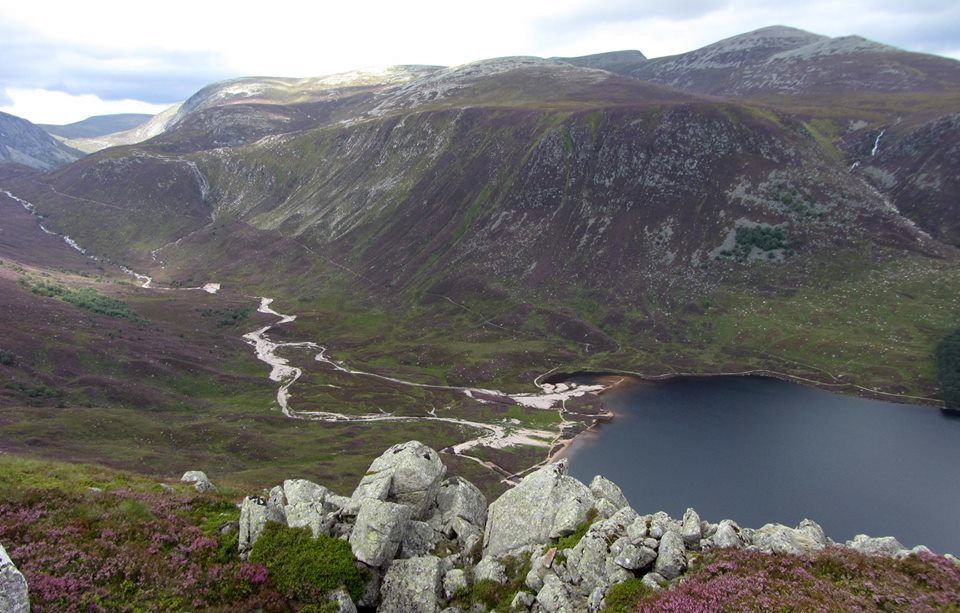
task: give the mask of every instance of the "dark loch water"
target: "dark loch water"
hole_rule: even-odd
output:
[[[819,522],[830,537],[841,543],[857,533],[897,537],[907,548],[922,543],[938,553],[960,553],[960,419],[930,407],[902,405],[838,395],[775,380],[756,378],[684,379],[634,386],[606,395],[606,403],[619,417],[573,442],[568,454],[571,474],[586,482],[599,473],[619,484],[635,509],[644,514],[662,510],[679,519],[687,506],[693,506],[703,518],[715,523],[727,517],[753,529],[770,522],[794,526],[806,517]]]

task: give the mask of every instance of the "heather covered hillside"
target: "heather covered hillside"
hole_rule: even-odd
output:
[[[785,26],[769,26],[661,57],[616,33],[635,32],[634,7],[551,7],[550,31],[512,27],[536,7],[474,9],[467,30],[422,31],[437,10],[344,17],[363,3],[288,11],[227,7],[214,17],[204,2],[158,44],[152,30],[169,33],[172,10],[80,45],[102,25],[65,9],[48,15],[51,28],[30,33],[4,10],[0,105],[64,123],[43,126],[0,112],[0,543],[0,612],[188,610],[353,613],[740,611],[960,611],[960,571],[947,525],[958,500],[949,480],[957,455],[950,438],[960,393],[960,61],[850,36],[827,36]],[[491,13],[510,17],[495,28],[496,40],[527,41],[487,59],[343,70],[380,44],[393,62],[432,61],[410,41],[465,52]],[[574,26],[618,50],[585,55],[594,45],[548,46]],[[665,33],[674,14],[701,11],[693,6],[652,11]],[[734,520],[756,509],[763,513],[753,529]],[[720,6],[707,20],[729,33]],[[579,454],[588,475],[566,473]],[[71,36],[50,41],[67,20]]]
[[[411,449],[437,457],[433,451],[413,442],[393,447],[372,465],[351,497],[338,496],[322,486],[299,479],[288,480],[262,497],[250,496],[237,509],[238,489],[202,479],[201,485],[152,480],[122,472],[77,465],[0,458],[5,498],[0,505],[0,537],[29,585],[32,611],[220,610],[309,611],[382,611],[437,611],[447,605],[464,610],[600,611],[607,613],[642,611],[955,611],[960,605],[960,563],[922,549],[898,549],[896,539],[859,537],[846,545],[832,543],[812,521],[795,529],[773,523],[753,531],[728,520],[702,523],[691,508],[680,522],[661,513],[640,515],[626,504],[616,485],[599,477],[587,486],[563,474],[562,464],[545,467],[490,504],[467,480],[443,479],[443,470],[410,473]],[[370,486],[389,472],[391,486],[381,502]],[[7,566],[0,598],[11,596]],[[408,489],[413,482],[427,486],[427,495]],[[517,522],[526,522],[526,534],[515,531]]]

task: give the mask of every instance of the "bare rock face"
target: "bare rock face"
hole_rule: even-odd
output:
[[[487,502],[485,497],[476,486],[460,477],[455,477],[441,482],[436,498],[438,510],[440,516],[441,530],[448,536],[457,536],[464,539],[470,534],[482,534],[486,524],[487,514]]]
[[[441,576],[440,559],[432,555],[394,561],[386,573],[381,590],[381,602],[378,610],[382,613],[437,613],[439,609],[439,600],[441,592]]]
[[[437,452],[416,440],[392,446],[373,462],[351,497],[354,503],[361,503],[367,499],[383,500],[405,505],[412,510],[414,519],[425,519],[435,501],[440,484],[446,472],[446,468],[442,463]]]
[[[325,503],[329,490],[319,485],[303,479],[285,480],[283,486],[284,501],[283,512],[288,526],[293,528],[300,527],[309,527],[314,537],[323,534],[329,535],[335,520],[333,515],[325,512]]]
[[[367,499],[362,504],[349,540],[352,550],[357,559],[370,566],[381,567],[392,561],[398,550],[411,515],[410,508],[403,505],[371,499]]]
[[[719,524],[715,533],[710,539],[711,546],[722,548],[735,547],[742,547],[744,542],[740,534],[740,529],[738,525],[731,520],[722,520]]]
[[[681,529],[681,535],[687,547],[693,547],[699,544],[702,536],[701,522],[699,516],[694,509],[688,508],[684,514]]]
[[[462,592],[465,592],[468,588],[468,584],[465,572],[461,569],[455,568],[447,572],[443,579],[443,588],[444,594],[447,599],[451,599]]]
[[[585,485],[566,474],[566,461],[560,461],[535,471],[526,477],[514,488],[506,492],[489,506],[485,535],[485,555],[497,556],[520,547],[545,543],[550,539],[570,534],[585,520],[590,509],[595,506],[595,497]]]
[[[880,555],[892,557],[900,555],[906,550],[903,545],[894,537],[872,537],[862,534],[857,534],[852,541],[847,541],[846,545],[859,552],[868,555]]]
[[[658,556],[655,565],[655,571],[660,575],[669,580],[674,579],[684,572],[686,568],[686,559],[683,539],[678,533],[671,531],[665,533],[662,538],[658,549]]]
[[[414,520],[410,520],[401,540],[401,546],[398,557],[403,558],[409,558],[427,555],[435,549],[440,535],[427,523]]]
[[[582,593],[589,594],[598,588],[603,592],[612,585],[624,581],[632,576],[618,560],[624,553],[624,548],[630,543],[626,537],[627,529],[637,517],[636,512],[627,507],[617,512],[613,517],[594,523],[579,542],[567,554],[567,568],[571,577]],[[627,555],[634,553],[627,550]]]
[[[797,555],[816,552],[829,544],[820,526],[810,520],[806,520],[795,529],[778,524],[767,524],[753,532],[752,545],[765,552],[782,553]]]
[[[536,601],[542,611],[549,613],[574,613],[585,610],[585,603],[578,602],[576,595],[571,593],[569,587],[565,584],[554,574],[548,574],[545,578],[543,586],[537,594]]]
[[[239,524],[239,550],[242,555],[250,551],[262,532],[267,520],[267,510],[266,501],[258,496],[247,496],[242,503]]]
[[[195,490],[202,493],[211,492],[215,492],[216,488],[203,471],[186,471],[179,481],[186,483],[193,483]]]
[[[630,506],[620,487],[611,481],[602,476],[596,475],[590,483],[589,488],[596,500],[598,510],[603,517],[610,517],[620,509]]]
[[[335,613],[357,613],[357,609],[355,604],[347,591],[343,588],[339,588],[328,595],[328,600],[333,603]]]
[[[29,613],[30,607],[27,582],[23,575],[12,562],[2,545],[0,545],[0,611],[7,613]]]

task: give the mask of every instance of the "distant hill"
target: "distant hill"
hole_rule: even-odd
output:
[[[36,125],[20,117],[0,112],[0,162],[11,162],[38,169],[45,170],[56,168],[82,157],[81,153],[62,144]]]
[[[633,71],[637,69],[644,63],[648,61],[646,57],[642,52],[635,50],[624,50],[573,57],[556,57],[552,59],[566,62],[581,67],[602,69],[619,74],[628,75]]]
[[[784,26],[772,26],[725,39],[699,49],[676,55],[651,59],[628,71],[630,76],[698,93],[729,96],[789,95],[815,95],[868,92],[895,93],[960,89],[960,62],[937,56],[910,52],[855,36],[831,38]]]
[[[44,124],[37,124],[50,134],[70,139],[79,138],[90,138],[102,136],[131,129],[141,125],[150,119],[153,115],[128,113],[129,114],[117,114],[93,116],[80,121],[64,125]]]

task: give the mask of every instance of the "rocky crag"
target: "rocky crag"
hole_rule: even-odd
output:
[[[240,555],[248,556],[269,522],[310,529],[315,536],[324,535],[346,540],[367,580],[361,597],[354,603],[343,589],[331,593],[331,606],[340,613],[365,609],[400,613],[455,613],[471,600],[466,596],[481,586],[509,589],[510,610],[557,613],[602,610],[612,586],[637,578],[650,590],[669,589],[682,580],[702,552],[715,548],[749,548],[768,553],[811,554],[832,546],[849,548],[868,555],[901,557],[930,552],[922,545],[909,551],[893,537],[872,538],[861,534],[844,545],[834,543],[814,521],[805,520],[795,528],[773,523],[757,529],[742,528],[730,519],[710,524],[689,508],[680,519],[661,512],[645,516],[632,509],[618,486],[599,475],[588,486],[569,476],[564,459],[533,472],[489,505],[480,490],[460,477],[446,478],[446,469],[437,452],[416,441],[393,446],[375,460],[351,496],[340,496],[321,486],[302,479],[288,480],[265,493],[243,499],[239,530]]]
[[[0,544],[0,611],[7,613],[28,613],[30,609],[27,583],[23,575],[12,562],[2,544]]]

